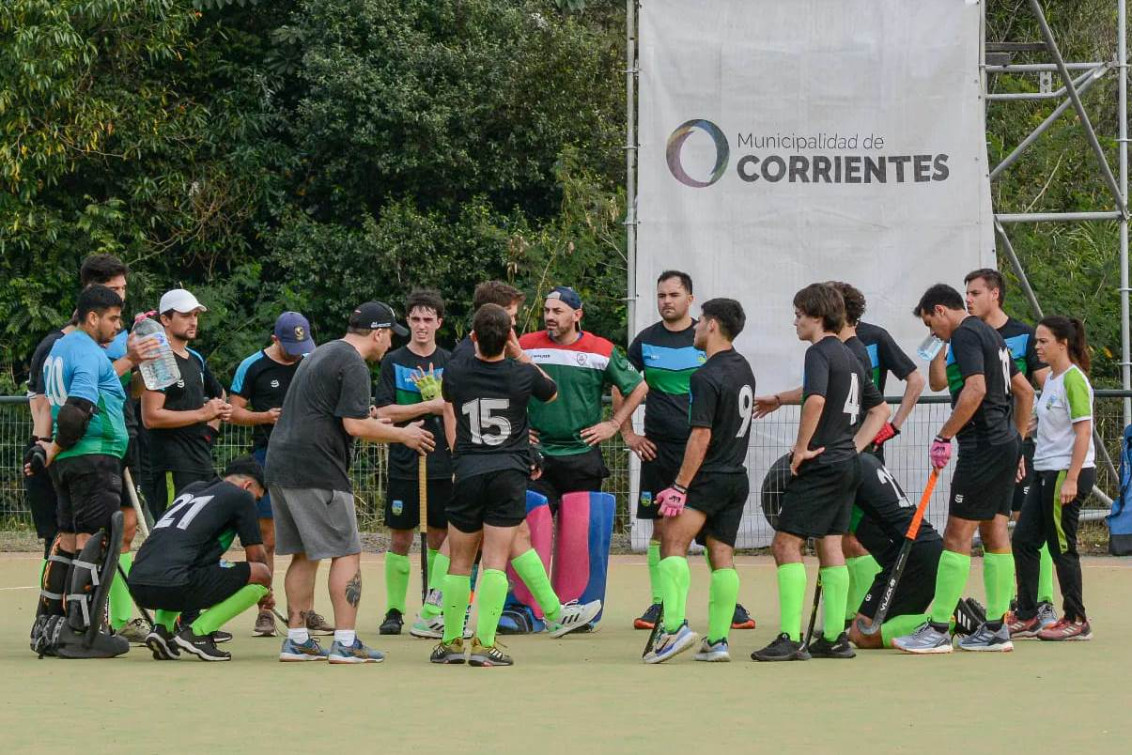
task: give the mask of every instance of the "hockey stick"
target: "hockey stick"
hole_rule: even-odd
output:
[[[816,583],[813,604],[807,630],[803,643],[803,649],[808,648],[813,636],[817,615],[822,593],[822,586],[820,573],[820,569]]]
[[[663,630],[664,608],[663,603],[661,603],[657,618],[647,638],[645,646],[641,657],[644,658],[653,650],[656,640]]]
[[[126,586],[132,601],[147,623],[150,625],[151,629],[156,626],[155,621],[146,608],[140,605],[129,589],[127,576],[120,562],[117,566],[118,575]]]
[[[128,467],[123,468],[123,481],[128,490],[129,497],[131,505],[137,517],[138,525],[144,539],[149,537],[150,531],[149,520],[147,519],[146,512],[141,505],[137,495],[137,490],[134,484],[131,473]]]
[[[421,583],[422,604],[427,601],[429,589],[428,558],[427,529],[428,487],[427,456],[421,454],[419,458],[418,475],[418,495],[421,574],[422,584]]]
[[[879,632],[890,608],[898,585],[916,539],[929,501],[938,478],[939,471],[933,467],[914,515],[908,527],[895,564],[887,582],[876,612],[870,625],[865,627],[859,618],[856,627],[865,636],[873,636]]]

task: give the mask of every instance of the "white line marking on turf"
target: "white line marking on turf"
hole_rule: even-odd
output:
[[[8,587],[0,588],[0,591],[27,590],[37,589],[38,586],[23,586],[21,587]]]

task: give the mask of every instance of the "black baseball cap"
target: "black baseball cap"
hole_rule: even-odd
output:
[[[409,330],[397,322],[393,309],[383,302],[371,301],[358,306],[351,314],[349,320],[349,326],[354,328],[373,329],[388,328],[398,335],[404,337],[409,335]]]
[[[552,299],[559,300],[572,309],[577,310],[583,308],[581,297],[573,288],[566,286],[557,286],[547,295],[547,299]]]

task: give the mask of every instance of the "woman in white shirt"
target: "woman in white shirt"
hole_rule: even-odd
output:
[[[1084,328],[1079,319],[1054,316],[1043,319],[1036,329],[1036,349],[1039,358],[1052,370],[1035,405],[1037,420],[1036,447],[1034,459],[1035,480],[1022,509],[1012,540],[1018,578],[1018,606],[1010,625],[1012,637],[1037,637],[1043,640],[1089,640],[1092,636],[1082,598],[1082,575],[1077,548],[1077,529],[1082,502],[1090,493],[1095,481],[1094,448],[1092,439],[1093,391],[1087,376],[1090,361]],[[1042,630],[1038,622],[1036,601],[1039,566],[1039,548],[1046,543],[1055,565],[1063,597],[1063,617],[1056,623]]]

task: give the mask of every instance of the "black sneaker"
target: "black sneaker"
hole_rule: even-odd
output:
[[[737,603],[734,611],[731,629],[743,630],[756,629],[756,622],[749,614],[745,607]]]
[[[227,661],[231,659],[231,654],[217,648],[212,635],[195,635],[192,631],[191,627],[187,627],[172,638],[177,647],[192,654],[205,661]]]
[[[774,641],[764,648],[751,654],[752,660],[766,662],[800,660],[808,660],[812,657],[802,642],[795,642],[790,639],[788,634],[782,632]]]
[[[653,629],[660,615],[662,604],[658,603],[652,603],[641,616],[635,619],[633,625],[635,629],[648,630]]]
[[[180,652],[174,641],[174,635],[161,624],[156,624],[145,638],[145,644],[151,651],[155,660],[179,660]]]
[[[955,613],[955,635],[965,636],[973,634],[986,620],[985,608],[976,600],[972,598],[962,598],[957,605]]]
[[[812,658],[823,658],[850,659],[855,657],[855,652],[849,642],[847,633],[842,632],[833,643],[822,635],[810,644],[808,650]]]
[[[390,609],[386,614],[379,630],[379,635],[400,635],[403,627],[403,617],[401,612],[396,609]]]
[[[220,644],[230,642],[234,638],[232,634],[222,630],[217,630],[211,634],[212,639],[215,644]]]

